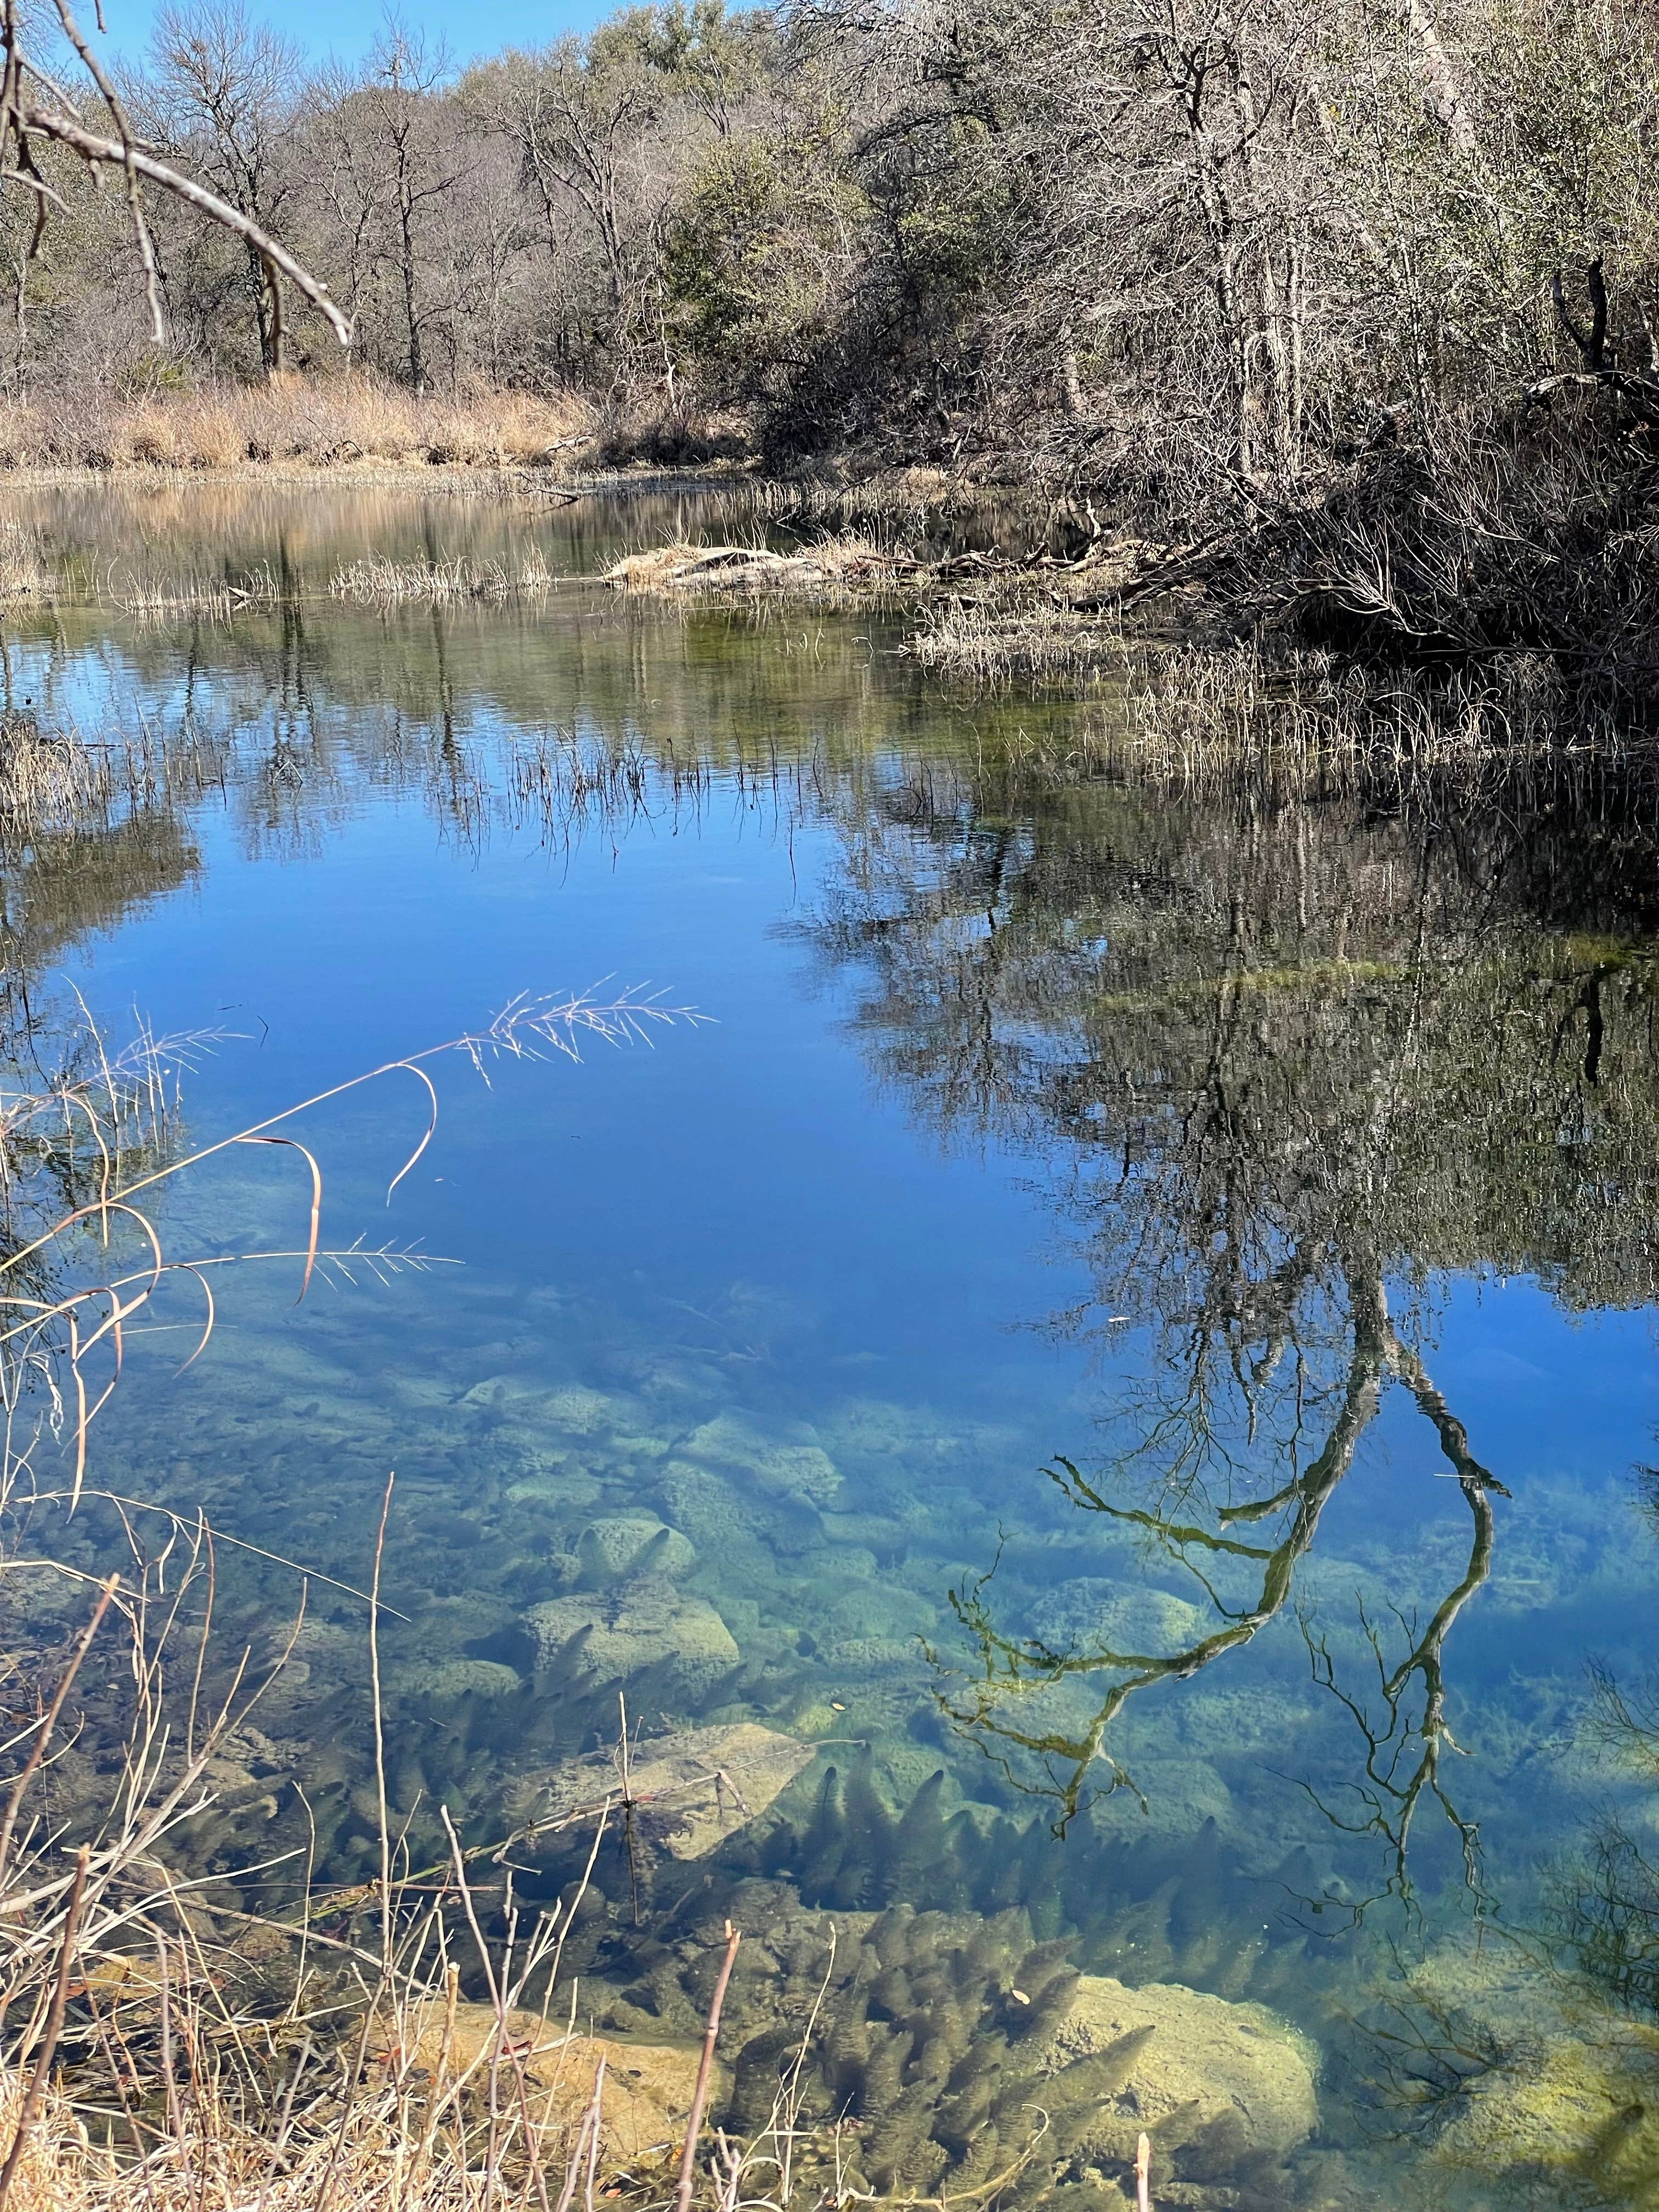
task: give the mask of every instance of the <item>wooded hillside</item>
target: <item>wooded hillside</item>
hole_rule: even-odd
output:
[[[1535,643],[1645,677],[1649,477],[1659,395],[1653,163],[1659,28],[1627,0],[787,0],[775,12],[690,0],[623,9],[596,32],[456,71],[415,33],[389,28],[361,67],[313,70],[274,27],[209,0],[164,14],[145,64],[116,83],[137,143],[198,180],[321,279],[350,323],[347,346],[250,236],[139,180],[156,270],[150,307],[127,196],[58,139],[28,138],[40,180],[9,169],[0,196],[9,304],[0,374],[14,398],[72,415],[90,391],[139,393],[298,368],[320,379],[363,368],[419,392],[579,396],[628,428],[627,452],[672,461],[740,447],[781,462],[921,463],[1042,484],[1085,531],[1150,513],[1166,539],[1271,528],[1272,558],[1247,537],[1234,588],[1330,633],[1377,629],[1429,649]]]

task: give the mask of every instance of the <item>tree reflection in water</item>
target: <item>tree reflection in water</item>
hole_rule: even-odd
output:
[[[1355,1737],[1340,1785],[1316,1777],[1322,1813],[1366,1851],[1371,1894],[1408,1898],[1413,1836],[1443,1823],[1480,1896],[1479,1833],[1452,1761],[1457,1630],[1492,1571],[1506,1495],[1432,1376],[1441,1286],[1460,1273],[1529,1274],[1569,1312],[1644,1304],[1656,1295],[1650,1225],[1659,1196],[1659,1097],[1654,1084],[1659,896],[1647,793],[1510,786],[1475,803],[1431,791],[1387,806],[1197,799],[1104,785],[1048,791],[904,746],[895,692],[763,639],[640,617],[622,653],[571,627],[533,653],[517,624],[480,617],[313,621],[299,605],[191,643],[181,714],[219,717],[226,811],[251,849],[307,849],[368,790],[414,790],[458,841],[526,825],[556,845],[700,800],[711,775],[787,815],[830,819],[842,842],[830,889],[800,931],[815,957],[853,983],[857,1033],[878,1076],[946,1139],[1024,1153],[1087,1266],[1087,1297],[1054,1326],[1109,1348],[1133,1331],[1134,1371],[1115,1365],[1102,1449],[1053,1462],[1050,1494],[1181,1567],[1210,1610],[1202,1633],[1166,1638],[1021,1635],[990,1575],[957,1593],[970,1664],[944,1692],[957,1723],[1067,1824],[1092,1792],[1134,1784],[1119,1723],[1139,1692],[1166,1683],[1176,1697],[1277,1620],[1299,1623],[1314,1680]],[[1458,1492],[1458,1547],[1419,1618],[1390,1590],[1350,1629],[1314,1611],[1307,1571],[1389,1397],[1409,1407]],[[95,847],[8,857],[16,974],[195,870],[188,805],[98,828]],[[1638,1821],[1606,1821],[1559,1893],[1551,1967],[1639,2020],[1656,2016],[1659,1878]],[[1401,2084],[1448,2106],[1503,2069],[1502,2041],[1429,1989],[1397,2024]],[[1638,1771],[1659,1780],[1659,1706],[1607,1682],[1597,1712]],[[122,683],[171,684],[179,640],[138,634]],[[1309,1862],[1310,1934],[1338,1928],[1367,1906],[1327,1889]],[[772,731],[832,732],[781,769]],[[1425,1554],[1401,1527],[1401,1586]],[[981,715],[990,760],[1000,708]]]
[[[1550,786],[1468,805],[1429,792],[1409,805],[1200,803],[1105,786],[1044,794],[979,775],[918,822],[901,807],[847,817],[841,884],[806,930],[820,957],[857,979],[856,1027],[874,1067],[949,1139],[1000,1143],[1030,1156],[1089,1269],[1089,1297],[1054,1325],[1073,1334],[1138,1329],[1147,1356],[1133,1375],[1114,1370],[1098,1474],[1063,1457],[1045,1472],[1073,1508],[1137,1535],[1189,1576],[1210,1618],[1176,1650],[1121,1650],[1103,1634],[1061,1647],[1010,1628],[992,1571],[953,1593],[971,1658],[941,1686],[944,1708],[1019,1787],[1052,1796],[1062,1830],[1094,1792],[1134,1786],[1114,1727],[1139,1692],[1202,1674],[1285,1612],[1299,1616],[1315,1680],[1353,1722],[1359,1760],[1346,1786],[1316,1799],[1334,1826],[1381,1853],[1377,1895],[1412,1896],[1407,1856],[1419,1814],[1433,1807],[1451,1826],[1468,1884],[1480,1892],[1480,1833],[1451,1781],[1448,1667],[1454,1628],[1492,1571],[1504,1483],[1483,1465],[1425,1364],[1438,1298],[1456,1274],[1532,1275],[1570,1311],[1647,1302],[1656,1289],[1646,1224],[1659,1194],[1651,866],[1641,794]],[[1324,1514],[1392,1386],[1427,1423],[1468,1513],[1468,1543],[1425,1620],[1384,1607],[1360,1617],[1373,1671],[1366,1689],[1348,1680],[1301,1586]]]

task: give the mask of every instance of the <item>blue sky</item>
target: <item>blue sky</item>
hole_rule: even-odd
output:
[[[588,28],[612,9],[606,0],[404,0],[398,12],[410,27],[442,38],[460,63],[509,46],[540,46],[568,30]],[[246,0],[248,15],[276,24],[319,59],[331,53],[345,61],[359,58],[371,42],[384,16],[383,0],[272,0],[272,5]],[[143,51],[159,0],[104,0],[111,43],[121,54],[136,56]],[[86,3],[78,11],[89,27],[94,9]]]

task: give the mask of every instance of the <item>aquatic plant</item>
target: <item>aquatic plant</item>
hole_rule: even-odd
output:
[[[148,572],[111,567],[94,591],[131,617],[165,621],[187,615],[204,616],[225,623],[245,610],[276,607],[297,596],[291,583],[285,581],[267,562],[243,573],[234,580],[224,577],[180,575],[170,571]]]
[[[120,787],[112,749],[88,742],[77,730],[45,726],[27,708],[0,711],[0,847],[15,853],[44,836],[76,827],[106,813]]]
[[[1036,2205],[1057,2189],[1103,2190],[1108,2204],[1132,2172],[1141,2129],[1152,2125],[1164,2186],[1202,2206],[1214,2181],[1283,2203],[1297,2192],[1283,2161],[1307,2136],[1314,2120],[1310,2050],[1262,2008],[1156,1983],[1079,1972],[1072,1942],[1037,1942],[1024,1910],[942,1912],[902,1903],[878,1915],[803,1909],[783,1882],[753,1881],[665,1899],[627,1953],[635,1978],[603,2015],[635,2033],[688,2033],[705,2000],[710,1911],[742,1911],[752,1933],[726,2002],[735,2050],[721,2123],[739,2134],[763,2123],[786,2077],[796,2086],[809,2128],[802,2163],[820,2170],[832,2144],[848,2185],[882,2196]],[[573,1931],[571,1958],[590,1957],[604,1972],[606,1948],[589,1923]],[[802,2045],[803,1989],[817,1984],[821,2033]]]
[[[1121,679],[1126,653],[1121,621],[1101,618],[1097,608],[1073,604],[1066,578],[1030,574],[994,580],[971,596],[953,596],[921,611],[915,626],[905,640],[905,650],[924,668],[987,690],[1005,687],[1018,679],[1090,692],[1103,680]]]
[[[495,557],[481,562],[463,555],[447,562],[403,562],[370,555],[338,569],[329,582],[330,593],[338,599],[381,607],[409,603],[436,605],[467,601],[501,601],[539,594],[550,590],[556,580],[538,550],[532,547],[511,568]]]
[[[52,600],[62,587],[62,577],[48,559],[43,533],[9,518],[0,524],[0,603],[40,603]]]
[[[28,699],[0,710],[0,858],[13,903],[4,923],[8,958],[0,988],[11,988],[17,969],[43,968],[65,938],[118,911],[147,873],[153,882],[189,868],[195,854],[172,802],[222,775],[223,749],[196,728],[187,715],[172,730],[159,729],[138,714],[112,726],[88,726],[71,713],[47,711]],[[54,910],[49,923],[38,912],[46,903]]]
[[[1197,791],[1242,791],[1315,799],[1358,792],[1399,799],[1429,792],[1437,779],[1455,778],[1468,793],[1521,792],[1564,752],[1590,751],[1610,767],[1629,756],[1630,740],[1616,718],[1572,692],[1545,655],[1516,649],[1474,673],[1356,668],[1322,651],[1266,651],[1252,644],[1219,647],[1183,644],[1121,655],[1124,687],[1121,718],[1100,726],[1098,766]]]

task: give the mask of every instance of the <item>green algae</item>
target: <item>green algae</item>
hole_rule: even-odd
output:
[[[804,1979],[823,1980],[824,2027],[799,2075],[810,2112],[848,2119],[855,2185],[901,2193],[968,2191],[1031,2154],[1010,2188],[1012,2203],[1036,2204],[1054,2188],[1115,2187],[1128,2176],[1142,2126],[1155,2133],[1164,2187],[1197,2206],[1241,2202],[1208,2191],[1249,2185],[1249,2202],[1300,2202],[1303,2189],[1285,2164],[1317,2125],[1310,2049],[1267,2010],[1153,1983],[1138,1991],[1073,1967],[1064,1943],[1036,1942],[1028,1915],[1017,1907],[981,1916],[894,1907],[878,1916],[804,1911],[785,1891],[742,1884],[727,1900],[756,1935],[728,2001],[737,2034],[725,2124],[748,2131],[763,2126],[800,2046],[797,1992]],[[696,1940],[638,1946],[635,1976],[606,2015],[611,2026],[660,2033],[695,2019],[703,1953]]]

